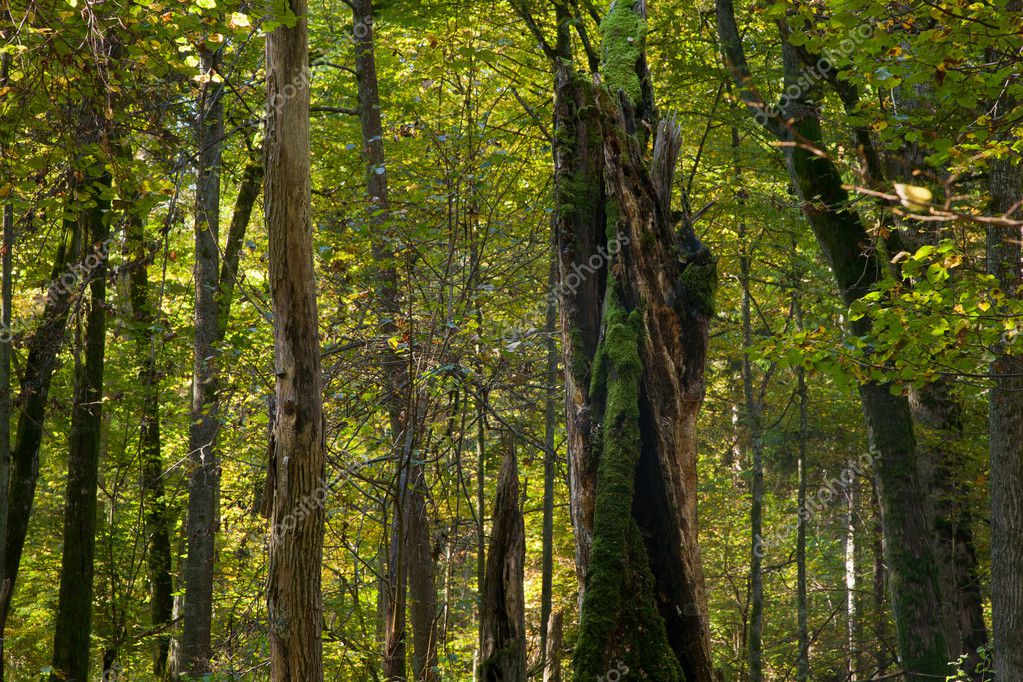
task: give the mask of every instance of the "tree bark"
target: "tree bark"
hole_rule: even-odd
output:
[[[580,633],[575,655],[575,679],[589,680],[624,668],[640,678],[702,682],[712,679],[704,587],[696,533],[696,419],[703,397],[706,342],[716,280],[715,261],[696,237],[688,211],[671,212],[671,192],[681,132],[672,119],[659,122],[650,166],[644,158],[655,115],[645,56],[645,5],[616,3],[601,22],[604,59],[601,70],[608,89],[572,76],[564,65],[557,71],[558,217],[564,345],[571,379],[569,415],[573,513],[577,529],[578,567],[585,576]]]
[[[221,150],[224,130],[222,92],[220,85],[211,81],[205,84],[200,99],[196,132],[198,151],[196,190],[195,255],[194,355],[189,438],[189,493],[187,527],[188,548],[183,570],[185,587],[180,670],[193,677],[201,677],[211,671],[212,650],[211,646],[215,557],[215,540],[219,518],[220,466],[215,448],[220,426],[219,401],[219,376],[216,360],[219,329],[217,296],[218,290]],[[219,68],[220,51],[201,50],[201,73],[211,76]]]
[[[967,653],[966,669],[971,670],[978,660],[976,651],[987,642],[977,556],[972,530],[973,518],[970,501],[963,480],[966,475],[966,446],[961,418],[962,406],[948,378],[940,377],[918,388],[911,387],[908,392],[910,407],[919,435],[918,462],[930,512],[933,516],[936,547],[949,653],[952,661]],[[941,168],[928,168],[925,152],[918,143],[904,143],[897,152],[880,154],[875,150],[868,134],[864,134],[861,145],[870,161],[866,164],[868,177],[876,188],[884,189],[885,181],[879,160],[883,158],[889,177],[905,183],[914,183],[914,170],[927,169],[939,178],[944,174]],[[934,230],[921,230],[917,224],[900,225],[888,239],[889,251],[896,249],[917,250],[926,244],[936,245],[942,233]],[[933,88],[926,83],[910,87],[899,87],[892,92],[899,110],[909,115],[933,105]],[[856,102],[851,95],[847,95],[846,113],[854,116]],[[889,214],[889,221],[894,229],[898,221]]]
[[[274,351],[277,414],[275,422],[270,474],[273,485],[267,599],[270,639],[271,679],[275,682],[323,682],[321,577],[324,527],[325,474],[321,363],[312,239],[307,1],[289,0],[289,8],[296,18],[294,27],[279,26],[267,35],[267,113],[264,205],[269,241],[269,276],[274,324]]]
[[[1023,471],[1023,356],[1019,351],[1002,346],[995,349],[996,355],[990,369],[993,382],[989,395],[989,431],[991,498],[991,573],[993,648],[993,664],[998,682],[1023,679],[1023,584],[1019,577],[1023,574]],[[987,261],[989,273],[996,277],[1003,292],[1011,299],[1019,299],[1023,294],[1021,260],[1021,231],[1019,227],[991,226],[987,235]],[[1023,199],[1023,160],[1018,153],[1010,151],[989,163],[989,177],[992,213],[1021,220],[1020,203]]]
[[[892,394],[891,385],[872,382],[861,385],[859,390],[867,427],[882,510],[886,554],[891,575],[892,603],[903,667],[912,679],[926,679],[930,675],[945,675],[948,657],[937,564],[933,544],[933,525],[924,505],[918,504],[924,493],[916,463],[916,440],[907,398]],[[785,158],[790,177],[821,250],[830,266],[845,304],[849,304],[866,294],[881,277],[882,268],[858,214],[848,207],[849,199],[838,170],[829,157],[816,155],[812,150],[822,148],[822,136],[816,109],[805,97],[790,99],[783,113],[773,117],[753,87],[730,0],[717,0],[718,27],[724,54],[745,103],[770,132],[786,143]],[[783,42],[787,84],[799,79],[798,59],[790,46]],[[869,334],[869,323],[862,318],[850,325],[855,335]]]
[[[8,533],[8,513],[10,494],[11,441],[10,422],[12,413],[11,388],[11,345],[13,341],[11,311],[13,299],[12,264],[14,213],[13,198],[7,198],[2,207],[2,239],[0,255],[0,276],[2,283],[0,290],[0,682],[4,681],[4,638],[3,625],[6,619],[4,611],[12,584],[6,570],[6,540]],[[9,82],[10,53],[4,53],[0,59],[0,87],[6,87]],[[8,140],[3,142],[3,157],[7,155]],[[4,180],[9,181],[9,169],[5,166]]]
[[[150,583],[150,610],[153,629],[158,630],[153,653],[153,675],[161,682],[169,677],[170,626],[173,619],[173,586],[170,535],[171,525],[165,498],[164,473],[160,437],[160,374],[157,361],[156,307],[150,293],[148,266],[151,256],[145,242],[145,215],[131,213],[126,224],[126,244],[131,260],[129,285],[142,413],[139,437],[139,453],[142,464],[142,489],[145,529],[147,540],[147,565]]]
[[[55,627],[52,682],[84,682],[88,679],[92,609],[98,475],[100,452],[106,324],[106,254],[108,233],[107,212],[111,203],[105,196],[112,184],[109,172],[93,179],[88,189],[93,206],[83,211],[81,231],[89,235],[91,250],[84,262],[88,274],[90,297],[86,318],[84,360],[76,358],[74,404],[72,408],[59,595]]]
[[[553,579],[553,524],[556,472],[555,432],[557,425],[558,357],[556,338],[557,328],[557,305],[553,296],[548,296],[545,326],[547,361],[546,373],[545,416],[544,489],[543,498],[540,624],[540,662],[542,667],[546,667],[547,647],[552,609]],[[550,266],[548,291],[553,291],[557,281],[557,269],[553,254]]]
[[[752,362],[749,355],[752,350],[753,333],[751,315],[750,271],[751,267],[750,243],[745,223],[741,222],[737,233],[740,250],[740,284],[742,288],[741,312],[742,328],[742,380],[747,432],[750,440],[751,458],[751,497],[750,518],[751,544],[750,579],[750,612],[748,637],[749,682],[761,682],[763,678],[763,660],[762,638],[764,603],[762,558],[763,559],[762,525],[764,490],[763,447],[763,433],[760,402],[754,386]],[[737,129],[732,128],[733,154],[738,154],[739,138]],[[742,187],[738,163],[736,162],[737,186]],[[744,203],[740,193],[739,204]]]
[[[806,522],[801,515],[798,521],[796,553],[797,573],[797,618],[798,640],[797,669],[796,676],[797,682],[807,682],[809,675],[809,649],[810,643],[808,621],[806,546]],[[805,369],[800,366],[797,370],[797,389],[799,396],[799,429],[797,475],[797,510],[801,513],[806,507],[807,484],[806,469],[808,402],[808,395],[805,377]],[[802,317],[799,299],[796,300],[796,314],[798,327],[802,331]]]
[[[0,636],[4,632],[13,594],[32,509],[39,468],[39,453],[50,386],[57,355],[64,343],[72,293],[70,287],[59,286],[59,280],[78,256],[82,239],[79,227],[74,219],[67,219],[57,249],[42,318],[28,343],[28,354],[16,404],[20,406],[15,442],[11,456],[11,484],[8,508],[8,522],[5,557],[5,575],[10,584],[2,594],[3,601],[0,606]]]
[[[230,313],[233,302],[242,247],[253,209],[260,192],[264,174],[262,150],[254,150],[243,170],[229,228],[219,275],[219,294],[217,318],[219,323],[218,342],[223,342],[230,320]]]
[[[437,617],[435,572],[426,501],[427,491],[424,468],[414,455],[425,410],[426,396],[415,387],[412,374],[401,355],[386,347],[380,356],[385,386],[385,403],[389,413],[397,473],[395,479],[391,547],[388,569],[388,610],[385,635],[384,675],[389,680],[405,680],[406,636],[406,608],[410,611],[413,633],[413,675],[417,681],[434,681],[437,662]],[[375,63],[372,0],[354,0],[353,5],[353,37],[356,55],[356,72],[370,220],[379,227],[379,236],[372,245],[377,277],[377,292],[383,320],[380,326],[384,339],[396,335],[399,310],[398,287],[383,140],[380,97]]]
[[[483,615],[481,623],[482,643],[478,679],[482,682],[526,682],[526,643],[524,587],[525,539],[524,523],[519,503],[519,485],[515,449],[512,445],[505,455],[498,481],[487,562]]]
[[[543,682],[562,682],[561,657],[561,651],[563,636],[563,615],[560,610],[552,613],[547,629],[547,649],[545,653],[545,664],[543,670]]]
[[[963,653],[967,655],[967,666],[971,671],[977,660],[976,651],[988,641],[984,617],[978,561],[972,529],[973,514],[963,481],[967,456],[961,418],[962,405],[954,396],[947,380],[939,379],[909,393],[910,405],[915,421],[923,430],[918,455],[923,479],[933,507],[936,552],[939,562],[941,589],[945,599],[944,607],[951,660],[957,660]]]

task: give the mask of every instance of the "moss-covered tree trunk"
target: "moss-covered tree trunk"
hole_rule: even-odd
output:
[[[645,3],[618,3],[603,18],[600,79],[573,73],[566,41],[559,35],[556,65],[556,167],[558,200],[557,237],[563,344],[568,377],[568,447],[570,460],[572,513],[577,541],[577,569],[584,584],[580,633],[575,654],[574,675],[579,681],[626,671],[638,679],[705,681],[712,679],[703,578],[696,536],[696,418],[703,398],[705,351],[716,274],[713,259],[696,237],[687,212],[670,210],[673,171],[680,149],[680,129],[672,120],[657,123],[644,52],[646,26]],[[652,164],[647,162],[649,132],[656,128]]]
[[[891,385],[868,381],[859,388],[873,462],[885,540],[885,548],[901,662],[910,680],[922,680],[945,675],[948,656],[937,563],[933,542],[933,522],[923,501],[925,493],[917,465],[917,446],[909,403],[904,395],[893,393]],[[762,125],[784,143],[785,159],[790,178],[820,248],[831,269],[843,301],[848,305],[866,294],[881,277],[884,269],[860,217],[852,207],[839,170],[830,157],[814,153],[823,147],[819,112],[807,93],[789,99],[781,114],[773,114],[754,87],[735,20],[732,0],[717,0],[717,19],[722,48],[744,102]],[[786,84],[791,85],[801,77],[798,56],[792,46],[783,41]],[[862,319],[850,323],[852,334],[863,336],[870,332],[869,323]]]

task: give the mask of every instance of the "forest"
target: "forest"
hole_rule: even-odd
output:
[[[0,682],[371,682],[856,682],[1023,682],[1023,0],[6,0],[0,6]]]

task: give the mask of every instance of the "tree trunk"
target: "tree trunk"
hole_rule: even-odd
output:
[[[103,383],[106,327],[106,254],[108,233],[107,212],[111,203],[104,196],[111,186],[110,174],[106,173],[92,181],[88,189],[94,206],[83,212],[81,231],[89,236],[91,247],[84,263],[89,281],[90,298],[86,320],[84,361],[76,358],[74,404],[72,408],[59,595],[55,627],[52,682],[85,682],[88,678],[92,609],[98,476],[102,422]]]
[[[11,486],[8,507],[8,533],[6,538],[5,575],[10,584],[3,594],[3,602],[0,606],[0,636],[4,630],[13,594],[32,509],[39,468],[39,452],[51,381],[57,355],[64,343],[72,292],[70,288],[58,283],[78,256],[82,238],[75,219],[67,219],[58,246],[42,318],[28,343],[28,354],[16,404],[20,406],[15,442],[11,456]]]
[[[433,682],[436,678],[437,664],[437,607],[434,562],[426,501],[427,494],[424,469],[421,463],[417,462],[410,468],[413,476],[409,493],[408,560],[409,607],[412,625],[413,641],[412,669],[415,682]],[[410,452],[410,458],[417,456]]]
[[[148,276],[149,253],[145,240],[145,216],[133,213],[127,217],[126,244],[132,262],[129,283],[142,411],[139,438],[139,453],[142,464],[142,482],[145,530],[147,539],[147,562],[150,584],[150,609],[153,628],[160,631],[156,636],[153,657],[154,678],[161,681],[169,677],[170,626],[173,619],[173,588],[170,534],[171,525],[164,495],[164,466],[161,453],[159,408],[160,382],[157,360],[156,307],[151,297]]]
[[[577,532],[577,567],[585,578],[574,674],[579,681],[626,669],[639,678],[704,682],[712,679],[703,577],[697,542],[695,422],[703,397],[706,342],[716,280],[715,261],[696,237],[688,211],[672,213],[670,203],[681,132],[672,119],[659,122],[651,167],[644,158],[655,115],[645,56],[645,5],[616,3],[601,22],[604,58],[601,70],[607,89],[572,75],[563,63],[558,69],[556,112],[558,223],[564,346],[569,374],[569,449],[571,460],[573,515]]]
[[[0,292],[0,682],[4,681],[4,636],[3,627],[6,617],[4,613],[12,584],[6,570],[6,540],[8,533],[8,513],[10,494],[10,469],[11,461],[10,422],[12,413],[11,388],[11,370],[12,318],[11,311],[13,299],[12,264],[14,209],[13,198],[8,198],[2,205],[2,249],[0,254],[2,285]],[[0,59],[0,87],[7,87],[9,80],[10,53],[4,53]],[[8,141],[4,140],[3,155],[7,154]],[[4,182],[9,182],[10,178],[4,177]]]
[[[907,398],[892,394],[891,385],[869,382],[859,387],[882,509],[888,564],[891,575],[892,601],[902,663],[911,680],[946,674],[948,657],[937,565],[932,544],[933,526],[925,505],[919,503],[924,494],[916,462],[916,441]],[[768,108],[753,88],[731,0],[717,0],[718,27],[725,56],[745,103],[764,125],[786,144],[785,157],[790,177],[821,250],[832,270],[844,302],[849,304],[866,294],[881,277],[882,268],[858,214],[848,208],[849,198],[840,174],[830,157],[820,156],[811,151],[824,147],[816,108],[804,97],[790,98],[782,115],[770,117]],[[787,84],[800,78],[798,60],[789,44],[783,43]],[[855,335],[869,334],[869,322],[861,318],[850,325]]]
[[[872,530],[873,578],[874,629],[873,633],[876,644],[875,655],[875,677],[883,677],[887,672],[888,666],[891,660],[887,626],[888,622],[887,611],[885,607],[886,586],[883,525],[880,509],[880,503],[875,479],[871,485],[872,501],[872,507],[875,517]]]
[[[262,159],[262,150],[254,150],[243,170],[233,211],[219,277],[218,342],[223,342],[230,320],[230,311],[233,303],[241,251],[253,208],[259,195],[264,175]]]
[[[859,668],[857,595],[856,556],[856,504],[858,497],[855,480],[851,489],[847,489],[844,493],[846,497],[846,530],[844,538],[845,597],[846,633],[846,677],[849,682],[857,682]]]
[[[312,240],[307,1],[290,0],[289,8],[296,18],[294,27],[277,26],[267,37],[267,113],[264,205],[269,241],[269,276],[274,324],[274,353],[277,412],[270,474],[273,486],[267,598],[270,639],[271,679],[275,682],[323,682],[321,577],[324,527],[325,473],[321,364]]]
[[[216,361],[219,327],[217,303],[219,262],[220,177],[222,142],[224,132],[222,90],[220,85],[211,81],[205,84],[200,99],[196,134],[199,150],[197,163],[194,284],[195,288],[194,324],[194,356],[189,438],[189,493],[187,527],[188,548],[183,570],[185,587],[180,670],[193,677],[200,677],[211,671],[211,637],[216,533],[219,519],[220,466],[216,452],[216,443],[220,425],[218,372]],[[209,76],[219,67],[220,51],[201,51],[201,71]]]
[[[545,415],[544,491],[543,498],[540,627],[540,662],[542,667],[546,667],[547,646],[552,609],[553,577],[553,524],[556,472],[555,432],[557,423],[558,361],[557,344],[555,339],[557,320],[557,305],[553,296],[548,296],[545,325],[547,362],[546,372]],[[553,254],[550,266],[548,291],[553,291],[557,281],[557,269]]]
[[[990,391],[989,428],[991,499],[991,573],[993,648],[993,664],[998,682],[1008,682],[1023,679],[1023,583],[1020,578],[1023,573],[1023,472],[1023,356],[1016,350],[999,347],[991,367],[993,386]],[[991,226],[987,235],[987,253],[988,271],[996,277],[1003,292],[1012,300],[1023,296],[1021,261],[1021,231],[1019,227]],[[1019,220],[1023,217],[1020,204],[1023,199],[1023,161],[1018,153],[1010,151],[989,163],[991,213]],[[1013,108],[1006,106],[1003,112],[1010,112]]]
[[[406,605],[410,610],[413,632],[413,673],[416,681],[434,681],[437,662],[437,616],[435,574],[426,501],[425,470],[414,454],[425,411],[426,396],[417,390],[405,359],[388,347],[382,352],[381,361],[385,385],[385,404],[389,412],[397,472],[393,497],[392,544],[388,569],[388,612],[385,637],[384,674],[388,680],[405,679],[406,637]],[[372,0],[356,0],[353,4],[353,38],[355,45],[357,82],[370,220],[379,227],[379,238],[374,241],[373,252],[377,273],[377,289],[383,322],[380,326],[384,339],[396,335],[399,310],[398,287],[384,150],[380,98],[375,65]]]
[[[918,455],[923,478],[933,506],[936,552],[939,562],[941,587],[945,600],[944,609],[947,622],[947,634],[951,659],[967,654],[967,666],[970,670],[977,661],[976,651],[988,641],[984,616],[977,554],[972,531],[973,515],[963,480],[967,456],[961,418],[961,404],[954,396],[947,380],[940,379],[909,392],[910,405],[915,421],[923,430]]]
[[[545,652],[545,664],[543,670],[543,682],[562,682],[561,663],[561,651],[563,635],[563,615],[560,610],[553,613],[546,629],[548,636],[547,642],[548,646]]]
[[[797,620],[798,638],[797,671],[796,676],[797,682],[807,682],[809,675],[809,647],[810,643],[808,621],[806,548],[806,521],[801,513],[806,507],[807,484],[806,469],[808,402],[808,395],[805,377],[805,369],[800,366],[797,370],[797,382],[799,398],[799,428],[797,474],[798,480],[797,509],[800,516],[798,520],[796,553],[797,573]],[[796,300],[796,314],[798,327],[802,331],[802,317],[799,299]]]
[[[972,531],[973,515],[965,484],[967,457],[961,418],[962,406],[948,378],[939,377],[918,388],[910,387],[908,394],[912,415],[919,432],[918,461],[923,485],[928,492],[927,505],[933,517],[936,555],[938,562],[949,655],[954,661],[962,654],[970,654],[965,667],[970,671],[977,661],[976,651],[987,642],[977,558]],[[946,175],[942,169],[927,166],[925,151],[917,143],[904,143],[897,152],[878,155],[868,134],[861,145],[868,151],[868,158],[883,158],[890,177],[902,183],[914,183],[914,172],[924,168],[938,177]],[[917,224],[910,222],[893,231],[889,240],[889,249],[917,250],[926,244],[936,245],[943,233],[933,230],[921,230]],[[933,106],[933,89],[928,83],[910,87],[899,87],[892,92],[898,109],[909,116]],[[867,163],[868,176],[876,188],[883,189],[885,182],[880,163]],[[855,102],[851,101],[846,110],[849,115],[855,116]],[[891,216],[893,226],[898,220]]]
[[[480,625],[483,645],[481,651],[478,679],[482,682],[526,682],[526,643],[524,585],[525,537],[524,524],[519,502],[519,486],[515,448],[511,446],[505,456],[498,481],[487,562],[485,588],[483,599],[483,618]]]
[[[746,423],[752,455],[751,468],[751,501],[750,516],[751,544],[750,581],[750,618],[748,636],[749,682],[763,682],[762,638],[764,602],[762,561],[763,557],[762,524],[764,489],[763,448],[763,434],[760,402],[754,386],[752,362],[750,358],[752,347],[751,295],[750,291],[751,247],[745,223],[741,222],[737,233],[740,249],[740,282],[742,289],[741,316],[742,322],[742,378]],[[737,129],[732,128],[733,154],[738,154],[739,138]],[[737,186],[743,187],[736,162]],[[743,203],[741,193],[738,202]]]

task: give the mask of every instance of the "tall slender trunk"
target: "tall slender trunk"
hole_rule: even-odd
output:
[[[875,516],[872,530],[873,580],[872,589],[873,593],[874,619],[873,638],[876,643],[875,652],[875,677],[883,677],[886,673],[891,658],[888,643],[888,613],[885,607],[886,585],[883,522],[881,518],[880,503],[876,481],[871,486],[872,507]]]
[[[279,26],[267,35],[267,108],[264,205],[269,241],[269,278],[274,324],[274,353],[277,410],[269,475],[273,485],[268,577],[266,589],[270,639],[271,679],[275,682],[323,682],[321,581],[326,491],[321,361],[312,237],[311,193],[310,100],[308,61],[308,8],[305,0],[289,0],[288,6],[296,21],[292,27]]]
[[[389,610],[386,623],[384,673],[388,679],[405,679],[405,608],[410,610],[413,633],[413,673],[416,680],[429,682],[434,679],[437,659],[435,572],[426,502],[425,469],[414,453],[425,408],[426,396],[420,394],[414,385],[412,373],[403,357],[387,348],[383,353],[381,361],[386,387],[385,403],[389,412],[397,469],[393,509],[391,561],[388,570]],[[353,36],[355,45],[357,83],[370,218],[381,229],[373,247],[381,314],[385,319],[380,329],[388,338],[396,333],[399,309],[398,287],[383,140],[380,97],[375,63],[372,0],[354,0],[353,5]]]
[[[32,509],[39,468],[39,453],[51,381],[57,355],[64,343],[71,300],[72,288],[59,285],[59,280],[67,271],[68,266],[76,260],[83,239],[75,219],[66,219],[58,245],[42,318],[28,343],[28,353],[16,403],[20,408],[15,441],[11,456],[11,482],[8,506],[8,522],[5,552],[5,575],[10,584],[2,596],[4,601],[0,607],[0,636],[4,632],[13,594]],[[77,186],[68,193],[77,191]]]
[[[857,625],[858,620],[857,605],[856,545],[856,504],[858,497],[855,480],[852,488],[845,491],[847,507],[846,512],[846,529],[844,537],[844,571],[846,630],[846,661],[847,679],[851,682],[855,682],[858,678],[859,667],[858,662],[859,653],[858,648],[859,639]]]
[[[1023,574],[1023,471],[1023,354],[1003,347],[995,348],[996,356],[990,368],[993,384],[989,394],[989,431],[991,498],[991,574],[993,646],[993,664],[998,682],[1007,682],[1023,679],[1023,584],[1019,577]],[[1021,231],[1019,227],[991,226],[987,235],[987,270],[996,277],[1003,292],[1011,299],[1023,298],[1023,270],[1021,266]],[[1010,151],[989,164],[991,212],[1020,220],[1023,216],[1020,205],[1023,200],[1023,160],[1018,153]],[[1013,108],[1007,105],[1001,115],[1007,115]]]
[[[748,635],[749,682],[761,682],[763,678],[762,637],[764,602],[762,558],[762,522],[764,491],[763,442],[761,407],[754,385],[752,363],[749,355],[752,350],[751,296],[750,285],[752,247],[744,222],[740,222],[737,235],[740,248],[740,284],[742,288],[741,314],[742,324],[742,381],[745,406],[746,427],[750,440],[752,458],[751,465],[751,506],[750,510],[751,552],[750,575],[750,618]],[[742,186],[737,157],[739,142],[738,130],[732,127],[733,153],[736,157],[736,176],[738,187]],[[738,198],[740,206],[744,203],[741,193]]]
[[[101,438],[106,319],[106,259],[109,199],[103,197],[112,184],[109,172],[93,179],[88,191],[95,205],[82,213],[82,232],[88,234],[91,247],[83,262],[88,273],[90,298],[86,315],[84,359],[76,358],[74,400],[71,418],[60,583],[55,627],[52,681],[84,682],[88,679],[92,610],[97,493]]]
[[[199,677],[211,671],[213,594],[215,555],[215,540],[219,518],[220,464],[215,450],[220,425],[218,371],[216,360],[219,329],[217,300],[219,260],[220,182],[222,142],[224,129],[222,87],[211,80],[204,85],[200,98],[196,134],[198,153],[196,188],[194,291],[194,354],[189,439],[189,493],[187,527],[188,548],[183,570],[185,587],[180,670],[194,677]],[[212,75],[218,69],[221,52],[202,49],[200,66],[203,74]]]
[[[545,325],[547,359],[545,397],[545,440],[542,539],[540,626],[540,666],[545,666],[547,654],[548,631],[552,610],[553,576],[553,522],[556,475],[555,431],[557,425],[558,355],[555,337],[557,326],[557,304],[552,294],[548,296]],[[552,252],[547,291],[553,292],[557,279],[556,261]]]
[[[937,565],[933,544],[933,523],[924,505],[918,504],[925,494],[916,462],[916,441],[908,400],[900,395],[893,395],[891,385],[868,382],[859,389],[880,496],[892,590],[892,607],[897,627],[901,661],[911,680],[946,673],[948,654]],[[718,28],[725,56],[744,101],[770,132],[786,143],[785,158],[790,178],[821,249],[832,270],[844,303],[849,304],[866,294],[882,275],[882,267],[859,215],[849,207],[849,197],[834,161],[811,151],[823,147],[820,123],[816,110],[806,97],[789,98],[783,115],[773,117],[751,84],[751,76],[735,19],[732,0],[717,0]],[[799,61],[790,44],[783,42],[786,84],[793,84],[800,78]],[[862,336],[869,333],[869,322],[861,318],[850,325],[854,334]]]
[[[241,178],[224,249],[219,277],[218,320],[218,341],[222,342],[228,328],[238,273],[241,251],[253,208],[259,195],[264,175],[262,150],[253,150],[249,159],[244,167]]]
[[[13,198],[8,198],[2,206],[2,250],[0,254],[2,286],[0,290],[0,611],[5,609],[12,584],[6,570],[6,540],[8,533],[8,511],[10,492],[10,473],[11,455],[10,422],[12,414],[10,366],[11,362],[12,322],[11,310],[13,299],[12,262],[14,212]],[[10,53],[4,53],[0,59],[0,87],[7,87],[9,79]],[[3,625],[6,619],[5,614],[0,613],[0,682],[4,681],[4,640]],[[9,169],[5,165],[3,179],[9,183]],[[3,155],[6,159],[8,143],[5,139]]]
[[[398,296],[398,279],[392,243],[393,229],[390,220],[380,101],[375,61],[372,0],[359,0],[353,4],[353,42],[355,46],[356,72],[369,218],[380,230],[372,245],[381,318],[381,334],[388,339],[397,333],[396,321],[400,311]],[[411,389],[402,359],[388,348],[381,351],[380,362],[384,380],[384,404],[388,410],[395,467],[394,483],[390,495],[391,505],[390,536],[385,575],[386,598],[385,603],[383,674],[388,681],[405,681],[407,651],[406,620],[408,573],[407,545],[409,506],[409,472],[406,468],[404,441],[414,435],[409,430],[409,401],[403,399]]]
[[[519,503],[518,472],[514,445],[511,445],[504,457],[495,500],[492,530],[487,560],[487,573],[485,585],[483,619],[480,625],[483,641],[480,658],[478,679],[482,682],[526,682],[526,642],[524,585],[525,539],[524,523]]]
[[[157,361],[157,335],[154,329],[156,310],[150,291],[148,275],[149,252],[145,242],[145,215],[131,213],[126,224],[126,244],[131,260],[131,267],[129,284],[142,412],[139,437],[139,452],[142,465],[142,488],[145,530],[147,539],[147,565],[150,583],[150,614],[153,628],[160,631],[155,638],[153,657],[154,678],[162,681],[169,677],[170,626],[173,619],[173,590],[170,521],[165,498],[164,473],[160,439],[160,377]]]
[[[437,659],[437,604],[434,560],[426,502],[427,492],[424,467],[416,460],[411,468],[413,478],[409,497],[408,552],[409,607],[413,636],[412,670],[415,682],[432,682],[436,679]],[[411,457],[416,458],[415,453],[410,453]]]
[[[477,515],[476,524],[476,571],[477,595],[477,616],[481,624],[484,613],[484,594],[486,582],[486,525],[485,496],[486,466],[486,418],[487,396],[484,388],[480,385],[478,394],[474,399],[474,408],[476,425],[475,442],[476,467],[475,474],[475,491]],[[478,662],[483,643],[483,630],[479,629],[477,635],[476,657]],[[478,675],[474,678],[478,681]]]
[[[809,640],[807,588],[806,539],[806,522],[801,513],[806,507],[807,485],[806,468],[808,405],[808,395],[804,368],[800,366],[797,370],[797,388],[799,399],[799,426],[797,476],[797,509],[801,516],[798,520],[796,553],[797,573],[797,622],[798,636],[797,669],[797,682],[806,682],[809,677]],[[797,298],[795,311],[798,327],[802,330],[801,301]]]

